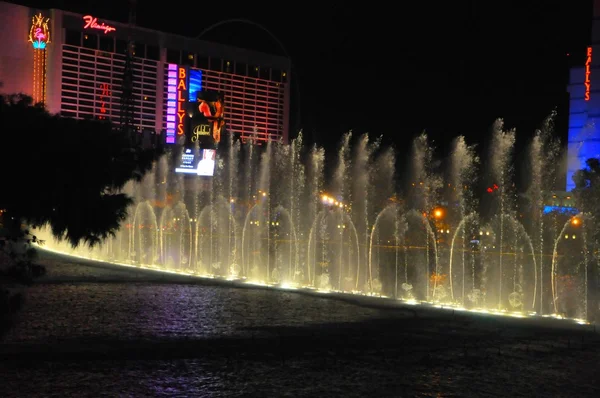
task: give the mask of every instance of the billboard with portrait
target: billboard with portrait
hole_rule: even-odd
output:
[[[178,166],[175,170],[176,173],[191,174],[199,176],[213,176],[215,168],[216,150],[212,149],[202,149],[196,150],[189,148],[184,149]]]
[[[221,133],[225,124],[224,114],[225,108],[224,98],[223,94],[215,91],[203,91],[201,90],[196,92],[196,101],[190,104],[192,117],[190,123],[188,145],[194,145],[197,141],[200,147],[213,146],[221,141]]]

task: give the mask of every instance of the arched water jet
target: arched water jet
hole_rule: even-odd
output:
[[[320,288],[325,288],[323,284],[317,280],[317,263],[323,266],[327,263],[331,262],[330,257],[337,257],[336,267],[337,277],[337,290],[345,291],[343,284],[349,285],[354,287],[358,290],[356,284],[352,282],[352,265],[351,261],[354,256],[356,260],[357,274],[360,267],[360,252],[358,235],[355,227],[350,217],[343,209],[338,208],[334,208],[330,210],[323,210],[319,212],[312,225],[309,233],[307,250],[308,256],[307,267],[309,270],[308,274],[312,277],[308,282],[313,286]],[[344,250],[344,242],[346,236],[355,246],[348,245],[348,250]],[[348,253],[348,266],[344,268],[344,253]],[[339,241],[330,238],[335,234],[341,235]],[[340,249],[334,255],[335,249],[331,248],[337,245],[338,241]],[[328,267],[326,271],[330,272],[334,269]],[[355,256],[351,252],[356,251]],[[320,244],[321,250],[318,249]]]
[[[425,229],[426,235],[426,242],[428,243],[431,238],[433,244],[434,256],[434,266],[437,273],[438,267],[437,244],[435,235],[427,218],[416,210],[413,209],[406,213],[407,220],[409,217],[418,219],[421,222]],[[426,248],[426,300],[429,301],[430,281],[429,247],[427,243]],[[435,299],[435,290],[434,292],[433,299]]]
[[[529,307],[525,305],[526,294],[531,294],[532,302],[537,288],[537,266],[536,252],[531,239],[524,226],[512,214],[498,214],[491,229],[496,232],[490,237],[492,240],[491,247],[497,251],[491,253],[487,256],[482,252],[483,271],[482,284],[487,292],[486,297],[495,298],[488,293],[494,292],[497,304],[496,310],[505,310],[506,299],[512,307],[519,307],[523,310]],[[529,252],[530,263],[524,260],[518,261],[518,252],[522,250],[521,241]],[[505,276],[509,257],[514,255],[515,261],[512,276]],[[504,294],[505,288],[510,282],[513,286],[513,290],[509,295]],[[526,289],[524,285],[525,281],[523,271],[528,271],[529,282]],[[494,278],[495,283],[489,284],[487,282],[490,276]],[[489,269],[488,261],[497,266]],[[525,263],[531,266],[526,268]],[[491,288],[497,288],[496,292]],[[503,233],[499,234],[500,228]],[[494,260],[499,261],[494,264]],[[515,291],[515,287],[520,288]]]
[[[449,278],[451,297],[452,301],[456,300],[454,296],[453,281],[454,277],[453,272],[453,259],[455,240],[458,235],[459,231],[463,231],[463,240],[465,235],[464,232],[467,221],[471,221],[477,219],[480,215],[473,213],[462,218],[459,223],[455,229],[452,239],[450,248],[449,263]],[[463,306],[465,301],[465,284],[466,286],[465,277],[466,274],[465,269],[465,262],[463,258],[462,267],[462,300]]]
[[[558,244],[563,238],[568,227],[572,225],[580,225],[588,218],[586,214],[581,212],[566,221],[554,242],[551,267],[551,282],[554,313],[557,314],[558,310],[557,302],[559,298],[558,295],[558,282],[556,277],[557,271]],[[588,270],[587,243],[584,235],[583,243],[584,261],[584,290],[583,294],[584,308],[584,315],[586,318],[588,309],[587,306],[588,288],[587,284],[588,274]],[[573,220],[579,220],[576,222]]]
[[[534,309],[535,303],[535,297],[537,293],[537,286],[538,282],[537,273],[537,268],[535,251],[532,240],[528,233],[526,231],[522,223],[517,220],[514,216],[509,216],[513,224],[515,229],[521,233],[521,237],[525,238],[528,244],[531,253],[531,257],[533,262],[533,271],[534,279],[533,294],[532,309]]]
[[[159,230],[154,210],[148,200],[138,204],[134,214],[132,227],[133,231],[133,239],[134,251],[137,257],[135,261],[138,264],[146,264],[153,265],[157,263],[157,245]]]
[[[298,266],[298,245],[295,226],[291,215],[287,209],[280,205],[273,210],[276,216],[272,222],[272,226],[279,231],[286,228],[280,228],[280,219],[284,220],[288,223],[287,228],[289,239],[288,250],[289,258],[288,256],[287,270],[280,270],[279,281],[282,283],[294,282],[296,278],[296,273]],[[283,239],[275,240],[276,250],[275,248],[276,262],[275,268],[280,269],[283,264],[278,260],[279,254],[279,241],[286,241]]]
[[[377,230],[380,221],[387,213],[391,212],[394,217],[394,221],[397,221],[399,208],[396,204],[391,204],[378,213],[376,217],[371,231],[369,245],[368,261],[369,279],[369,286],[370,290],[369,293],[373,295],[373,245],[374,236]],[[382,283],[379,279],[380,269],[380,265],[378,262],[378,268],[376,273],[377,281],[377,287]],[[398,245],[396,245],[395,249],[397,258]],[[396,263],[396,275],[397,273],[397,261]],[[381,293],[380,291],[376,293]],[[394,238],[397,240],[397,237]],[[397,280],[396,283],[397,286]]]
[[[196,227],[195,234],[197,243],[195,248],[196,256],[196,267],[202,269],[209,274],[213,275],[230,276],[236,276],[241,272],[237,268],[235,256],[236,246],[235,234],[236,232],[236,224],[231,213],[231,208],[229,203],[224,197],[216,197],[214,203],[206,205],[200,212],[196,221]]]
[[[179,269],[183,266],[189,269],[191,265],[192,225],[189,214],[183,202],[179,202],[173,207],[167,207],[162,214],[160,224],[160,233],[161,259],[164,264],[171,269]],[[173,248],[178,249],[173,252]]]
[[[246,216],[242,234],[242,261],[246,277],[256,281],[268,283],[269,270],[268,269],[268,256],[264,255],[265,247],[265,242],[268,252],[270,242],[264,235],[268,218],[264,214],[264,207],[267,201],[261,200],[252,207]],[[252,228],[251,238],[248,240],[248,228]]]

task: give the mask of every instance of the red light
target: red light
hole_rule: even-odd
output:
[[[105,108],[107,98],[110,97],[110,87],[109,83],[100,83],[101,92],[100,97],[101,107],[100,112],[104,114],[105,112],[106,114],[106,106]],[[104,119],[103,116],[102,119]]]
[[[493,191],[493,189],[488,187],[487,190],[488,193],[492,193]]]

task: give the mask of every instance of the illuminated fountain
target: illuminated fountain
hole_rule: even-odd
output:
[[[490,161],[481,165],[473,147],[461,137],[456,138],[448,159],[436,159],[434,148],[425,133],[414,140],[410,169],[403,196],[398,194],[395,151],[366,136],[345,135],[334,158],[328,161],[322,148],[304,146],[301,135],[289,145],[270,143],[262,148],[230,139],[220,143],[214,177],[183,176],[172,171],[181,154],[181,148],[160,159],[140,183],[128,183],[124,191],[136,200],[118,233],[99,247],[73,249],[51,238],[45,229],[39,234],[50,249],[121,264],[213,278],[233,279],[261,285],[386,297],[403,301],[522,316],[534,313],[584,319],[588,314],[588,271],[593,259],[585,234],[586,217],[543,212],[544,187],[550,186],[559,147],[550,135],[550,122],[535,136],[530,147],[531,184],[525,194],[518,197],[513,180],[515,131],[505,131],[501,120],[494,125]]]

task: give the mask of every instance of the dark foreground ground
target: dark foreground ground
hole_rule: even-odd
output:
[[[247,327],[245,333],[229,336],[161,338],[123,338],[89,333],[46,341],[19,339],[9,334],[0,348],[0,397],[67,396],[292,396],[506,397],[600,397],[600,338],[592,327],[568,327],[541,325],[525,320],[437,310],[427,310],[415,307],[408,310],[374,308],[360,309],[362,316],[353,321],[286,326]],[[41,284],[49,287],[67,284],[136,284],[160,286],[188,282],[175,276],[170,281],[161,275],[78,264],[74,269],[72,262],[44,256],[50,272]],[[334,306],[358,306],[326,296],[307,300],[339,301]],[[276,296],[278,292],[265,292]]]

